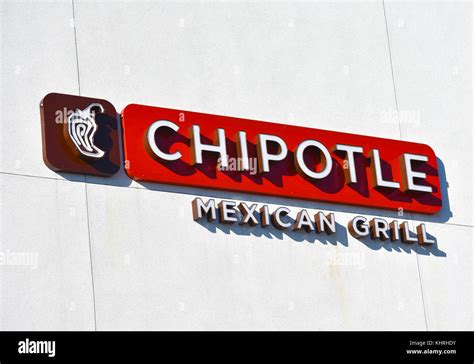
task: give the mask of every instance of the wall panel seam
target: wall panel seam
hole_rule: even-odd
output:
[[[97,331],[97,322],[96,307],[95,288],[94,276],[93,263],[93,258],[91,237],[90,224],[89,212],[88,189],[87,176],[84,175],[85,194],[86,210],[86,214],[88,237],[90,264],[91,279],[92,293],[93,311],[94,317],[94,330]],[[74,40],[75,54],[77,74],[78,90],[78,95],[81,95],[80,73],[79,66],[78,46],[77,41],[77,32],[75,12],[74,0],[71,0],[72,11],[74,30]]]
[[[382,0],[383,11],[387,41],[388,52],[390,63],[391,76],[395,102],[395,106],[397,111],[398,121],[399,127],[400,139],[403,140],[400,117],[399,112],[399,106],[396,88],[392,55],[388,22],[386,12],[385,2],[386,1]],[[424,295],[422,280],[420,269],[419,259],[418,255],[415,250],[416,264],[417,268],[420,287],[420,291],[423,311],[426,331],[428,331],[428,325]],[[409,214],[408,220],[410,219],[412,230],[414,226],[414,218],[413,214]]]

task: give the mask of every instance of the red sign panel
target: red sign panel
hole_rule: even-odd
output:
[[[423,144],[258,121],[133,104],[127,106],[122,113],[123,141],[126,173],[135,180],[259,194],[396,210],[401,208],[407,211],[426,214],[434,214],[441,209],[441,197],[436,156],[430,147]]]

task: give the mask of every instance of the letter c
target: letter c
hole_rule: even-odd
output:
[[[178,151],[172,154],[166,153],[160,150],[156,144],[155,139],[155,134],[157,130],[161,127],[167,127],[171,129],[176,132],[179,130],[179,126],[169,121],[165,120],[158,120],[153,123],[148,129],[147,134],[147,141],[150,148],[153,153],[161,159],[168,161],[172,161],[177,160],[183,155]]]

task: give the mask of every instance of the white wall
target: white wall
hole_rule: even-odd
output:
[[[328,3],[169,3],[126,1],[73,1],[57,2],[1,1],[1,130],[0,134],[1,252],[28,252],[37,257],[37,266],[0,265],[0,330],[216,329],[472,330],[472,223],[471,7],[470,3],[412,3],[372,2]],[[444,197],[442,213],[429,217],[409,213],[404,218],[414,226],[423,221],[439,243],[430,249],[394,243],[361,242],[349,236],[344,226],[355,215],[395,217],[394,212],[163,185],[131,182],[122,172],[111,179],[55,174],[42,163],[39,106],[40,98],[52,91],[109,99],[120,110],[131,102],[407,140],[430,144],[440,158]],[[194,223],[191,216],[191,200],[196,196],[234,199],[335,212],[339,231],[335,239],[300,234]]]

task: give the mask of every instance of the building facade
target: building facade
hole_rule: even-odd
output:
[[[305,3],[74,1],[2,1],[0,6],[1,46],[1,119],[0,146],[1,223],[0,330],[247,330],[472,330],[473,303],[472,245],[474,228],[472,216],[472,5],[467,2],[327,2]],[[50,91],[108,99],[119,111],[131,103],[136,103],[430,144],[436,154],[443,200],[441,212],[429,215],[277,197],[133,181],[121,170],[111,178],[52,172],[43,162],[39,102]],[[337,233],[329,236],[255,227],[194,222],[191,203],[196,197],[289,207],[293,215],[301,209],[336,214]],[[346,226],[355,215],[407,221],[412,230],[422,222],[437,242],[430,246],[353,238]]]

